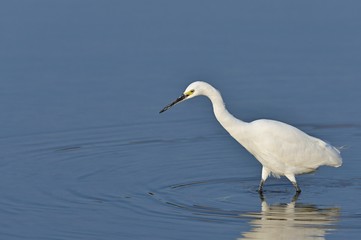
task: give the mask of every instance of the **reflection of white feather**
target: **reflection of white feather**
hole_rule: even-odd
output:
[[[332,224],[336,221],[339,214],[339,209],[335,208],[319,209],[312,205],[296,205],[294,201],[288,204],[273,205],[269,206],[264,200],[262,203],[262,211],[259,213],[253,213],[242,215],[244,216],[254,218],[250,222],[252,229],[250,232],[243,233],[241,239],[275,239],[279,240],[286,239],[290,239],[294,240],[301,239],[316,239],[318,240],[325,239],[325,234],[332,229]]]

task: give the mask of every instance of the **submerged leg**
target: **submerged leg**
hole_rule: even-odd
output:
[[[295,188],[297,193],[300,193],[301,191],[300,187],[298,186],[297,182],[292,182],[292,183]]]
[[[301,192],[297,192],[296,190],[296,192],[292,199],[292,203],[295,203],[298,199]]]
[[[263,192],[263,186],[270,173],[270,170],[268,168],[264,167],[262,169],[262,178],[259,185],[258,191],[261,195]]]
[[[300,187],[299,187],[295,178],[294,174],[285,174],[285,175],[291,182],[295,188],[297,193],[300,193],[301,191]]]
[[[258,191],[261,195],[263,192],[263,186],[265,181],[262,179],[261,179],[258,190]]]

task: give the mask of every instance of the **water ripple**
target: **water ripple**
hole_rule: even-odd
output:
[[[56,229],[59,235],[67,233],[67,236],[81,235],[81,230],[97,235],[98,218],[94,214],[103,219],[107,219],[111,222],[107,226],[117,230],[120,223],[126,226],[137,224],[141,218],[143,224],[149,226],[160,225],[165,222],[182,223],[211,223],[229,227],[248,226],[254,230],[244,231],[242,238],[262,236],[262,229],[270,227],[277,229],[281,222],[290,221],[294,224],[286,227],[292,230],[301,228],[322,230],[321,235],[327,233],[336,226],[340,229],[347,227],[345,223],[337,221],[340,216],[353,228],[359,227],[355,220],[360,218],[360,213],[353,194],[361,189],[360,178],[354,175],[340,175],[338,179],[309,176],[300,178],[305,191],[296,202],[292,202],[293,188],[286,180],[268,180],[264,199],[260,199],[256,191],[259,180],[257,165],[250,165],[249,156],[238,150],[239,146],[234,143],[234,150],[226,133],[222,132],[189,135],[186,131],[166,134],[149,131],[154,125],[143,125],[111,126],[62,132],[47,133],[13,137],[0,139],[4,150],[0,165],[2,197],[0,199],[0,211],[9,224],[15,224],[21,219],[27,227],[31,222],[46,226],[63,226]],[[82,222],[64,225],[64,222],[86,218],[87,226],[83,227]],[[341,200],[348,202],[347,209],[336,205]],[[1,230],[3,235],[12,235],[11,230]],[[32,233],[27,230],[18,235],[24,237]],[[328,132],[328,127],[318,129]],[[168,123],[178,128],[177,123]]]

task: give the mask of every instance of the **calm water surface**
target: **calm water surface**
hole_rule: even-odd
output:
[[[2,1],[0,8],[2,34],[0,63],[0,150],[0,235],[2,239],[358,239],[361,234],[361,210],[358,199],[361,192],[360,170],[361,128],[360,93],[361,61],[360,4],[353,2],[324,1],[299,3],[295,5],[282,1],[252,3],[240,1],[184,1],[176,3],[167,1],[68,1],[52,2],[36,0],[32,1]],[[322,167],[315,173],[297,177],[303,192],[297,197],[291,184],[284,178],[267,180],[263,199],[256,193],[260,177],[261,165],[227,134],[215,120],[209,101],[204,98],[192,99],[161,115],[159,110],[178,96],[190,82],[199,79],[213,83],[222,93],[231,113],[246,121],[262,118],[282,120],[342,148],[344,164],[340,169]]]

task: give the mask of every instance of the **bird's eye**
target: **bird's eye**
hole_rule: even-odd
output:
[[[191,89],[193,90],[190,90],[184,93],[184,95],[188,97],[189,96],[193,94],[195,90]]]

